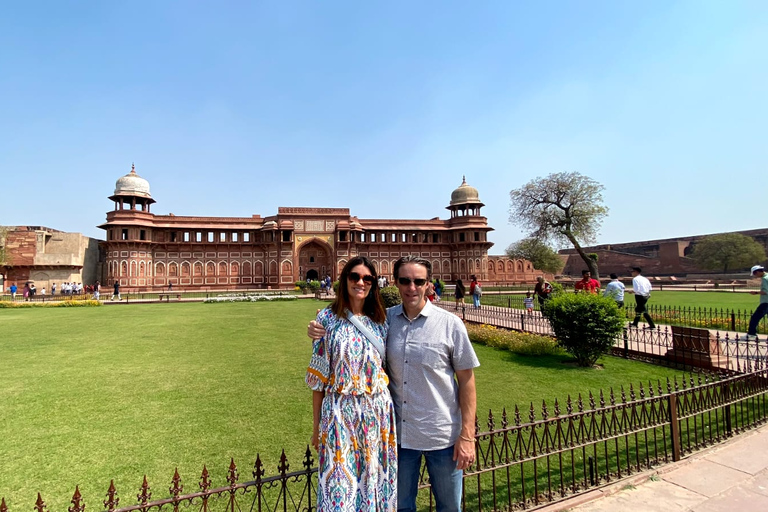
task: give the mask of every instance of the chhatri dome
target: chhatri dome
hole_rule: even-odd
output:
[[[480,200],[478,191],[476,188],[469,186],[466,182],[465,176],[463,176],[462,184],[452,192],[451,197],[450,205],[454,206],[466,204],[477,204],[484,206]]]
[[[114,196],[131,196],[152,199],[150,192],[149,182],[145,179],[139,176],[135,171],[135,165],[133,164],[130,172],[117,180],[115,187]]]

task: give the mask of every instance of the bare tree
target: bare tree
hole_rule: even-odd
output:
[[[602,203],[602,185],[588,177],[576,172],[554,173],[544,178],[538,177],[520,188],[510,191],[510,222],[530,231],[529,236],[545,242],[568,243],[572,245],[585,263],[594,278],[599,279],[598,262],[583,251],[582,244],[594,243],[603,219],[609,210]]]

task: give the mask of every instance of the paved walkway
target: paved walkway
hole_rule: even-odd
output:
[[[570,511],[571,512],[735,512],[768,511],[768,425],[752,431],[742,434],[727,442],[694,455],[682,461],[661,467],[571,499],[538,510],[548,512]]]

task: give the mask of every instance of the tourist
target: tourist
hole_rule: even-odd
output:
[[[56,284],[54,281],[51,286],[51,295],[54,296],[55,296],[56,290]]]
[[[427,299],[431,302],[433,302],[436,300],[436,296],[434,284],[432,282],[428,282],[426,286],[426,295]]]
[[[647,311],[647,303],[651,296],[652,286],[648,279],[641,275],[642,269],[639,267],[633,267],[631,272],[633,279],[633,290],[628,292],[635,294],[635,299],[636,303],[635,310],[636,314],[634,319],[630,326],[633,327],[638,327],[639,321],[642,314],[651,329],[655,328],[655,324]]]
[[[44,286],[41,290],[41,295],[43,298],[46,294],[46,289]]]
[[[433,283],[434,287],[435,296],[435,300],[439,302],[441,299],[442,294],[443,290],[441,281],[437,278],[435,278]]]
[[[100,296],[100,282],[97,280],[93,287],[93,299],[95,300],[99,300]]]
[[[466,291],[465,287],[461,279],[457,279],[455,288],[454,296],[457,309],[461,302],[463,306],[463,301]]]
[[[113,302],[115,299],[116,296],[118,301],[122,300],[121,299],[120,290],[120,285],[119,281],[116,280],[113,285],[113,293],[111,299]]]
[[[307,384],[313,391],[313,430],[311,441],[319,456],[317,502],[317,512],[336,510],[379,511],[395,510],[397,506],[397,456],[395,412],[384,367],[387,331],[386,314],[379,292],[375,267],[366,257],[355,257],[344,266],[336,299],[316,316],[322,333],[332,333],[328,338],[318,336],[313,343],[313,353],[306,377]]]
[[[575,292],[586,291],[584,292],[590,293],[597,294],[600,287],[600,283],[595,279],[591,278],[591,272],[588,270],[582,270],[582,279],[575,284]]]
[[[751,268],[751,276],[760,278],[761,282],[760,291],[749,291],[754,295],[760,295],[759,303],[752,315],[750,321],[747,334],[747,341],[757,341],[757,329],[759,322],[768,312],[768,277],[762,265],[756,265]]]
[[[471,275],[471,280],[469,293],[472,296],[474,308],[481,308],[480,301],[482,294],[482,288],[475,275]]]
[[[532,296],[531,292],[526,292],[526,296],[523,300],[526,311],[529,315],[533,314],[534,300]]]
[[[553,288],[551,284],[545,280],[543,276],[537,276],[537,283],[534,289],[534,293],[538,300],[540,308],[543,313],[544,309],[544,303],[549,299],[552,292]]]
[[[23,290],[23,296],[25,301],[29,301],[30,294],[30,290],[29,283],[25,283]]]
[[[403,303],[387,310],[389,329],[387,339],[387,357],[391,390],[397,416],[398,432],[398,511],[415,511],[422,458],[426,459],[426,466],[438,512],[461,510],[463,470],[469,468],[475,457],[475,428],[476,398],[474,370],[479,364],[462,321],[455,315],[432,305],[425,297],[427,284],[431,276],[431,262],[416,256],[404,256],[394,264],[394,279]],[[309,336],[315,338],[323,333],[313,321],[308,328]]]
[[[17,285],[14,283],[12,283],[10,287],[11,299],[13,301],[15,301],[15,297],[17,292]]]
[[[611,298],[616,301],[619,308],[624,308],[624,302],[625,286],[622,282],[618,280],[618,277],[616,273],[611,273],[610,275],[611,281],[607,285],[602,296]]]

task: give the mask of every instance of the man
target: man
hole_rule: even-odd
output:
[[[544,304],[546,300],[548,300],[553,290],[553,288],[551,284],[545,280],[543,276],[539,276],[537,279],[537,283],[534,289],[534,293],[537,297],[540,307],[543,312],[544,309]]]
[[[16,284],[14,283],[12,283],[10,287],[11,298],[13,302],[14,300],[15,302],[15,297],[18,289]]]
[[[610,276],[611,280],[607,285],[602,296],[612,298],[616,301],[619,308],[624,308],[624,301],[625,287],[623,283],[618,280],[617,274],[611,272]]]
[[[578,281],[575,285],[575,290],[577,293],[581,291],[596,294],[600,287],[600,283],[595,279],[591,278],[591,272],[588,270],[582,270],[582,280]]]
[[[120,292],[120,285],[119,281],[116,280],[113,285],[113,292],[111,300],[114,301],[116,296],[118,301],[122,300],[121,299]]]
[[[405,256],[396,262],[393,269],[394,279],[403,303],[388,310],[389,329],[386,343],[388,372],[397,420],[398,446],[398,511],[415,511],[421,461],[424,456],[438,512],[461,511],[462,472],[474,462],[474,448],[476,401],[474,370],[479,364],[463,324],[457,316],[433,305],[426,298],[427,285],[431,278],[431,262],[416,256]],[[307,331],[311,338],[319,338],[325,333],[314,320]]]
[[[747,337],[747,341],[757,341],[757,329],[759,322],[768,312],[768,278],[762,265],[756,265],[751,268],[751,276],[761,278],[760,291],[751,291],[750,293],[754,295],[760,295],[759,303],[751,317],[748,329]]]
[[[647,311],[646,306],[651,294],[652,288],[650,281],[641,275],[642,269],[639,267],[633,267],[631,273],[633,280],[633,289],[630,293],[635,294],[636,305],[635,308],[636,315],[631,325],[633,327],[638,327],[639,321],[642,314],[651,329],[655,328],[655,324]]]

